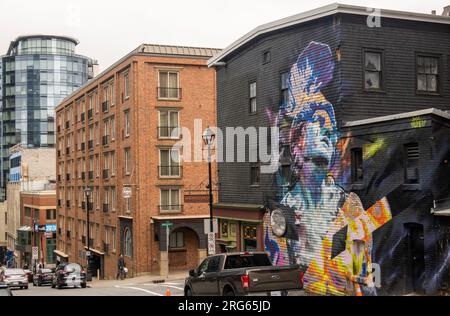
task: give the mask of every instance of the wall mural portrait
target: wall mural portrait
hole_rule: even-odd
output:
[[[270,211],[266,214],[264,222],[264,245],[276,265],[298,264],[305,268],[304,287],[308,292],[325,295],[376,295],[376,289],[373,283],[372,268],[372,233],[392,219],[392,213],[387,199],[383,198],[366,210],[357,194],[344,191],[335,181],[341,172],[341,151],[338,143],[340,138],[333,106],[325,97],[322,90],[333,79],[334,65],[333,55],[329,46],[321,43],[311,42],[301,54],[291,68],[289,78],[289,94],[288,101],[280,106],[279,112],[275,115],[274,124],[280,128],[280,160],[289,160],[290,170],[288,187],[285,179],[277,178],[277,186],[280,190],[278,200],[268,202]]]

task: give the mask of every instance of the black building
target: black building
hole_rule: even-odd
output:
[[[299,263],[306,269],[305,282],[308,291],[323,294],[398,294],[412,291],[434,293],[443,287],[448,264],[448,224],[444,218],[430,213],[438,209],[445,214],[445,201],[450,198],[448,158],[450,150],[448,135],[450,101],[450,17],[384,10],[368,12],[366,8],[334,4],[258,27],[231,45],[209,62],[217,71],[218,127],[224,131],[224,145],[236,135],[225,133],[226,127],[242,127],[246,129],[245,142],[236,142],[231,146],[237,153],[246,151],[245,162],[226,161],[219,164],[219,201],[214,212],[225,228],[237,224],[238,230],[235,239],[230,241],[228,232],[218,238],[224,249],[246,250],[246,239],[249,223],[255,226],[256,235],[248,250],[255,247],[269,251],[275,264]],[[248,127],[278,127],[280,133],[275,140],[260,134],[256,139]],[[270,162],[261,159],[261,153],[275,152],[275,171],[268,173]],[[419,262],[406,261],[404,253],[414,253],[409,258],[425,258]],[[254,150],[260,153],[259,158],[252,160]],[[223,153],[225,158],[231,148],[225,147]]]

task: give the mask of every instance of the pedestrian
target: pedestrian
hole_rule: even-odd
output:
[[[122,254],[120,254],[118,261],[118,272],[116,278],[117,280],[120,277],[122,277],[124,273],[125,263],[124,259]]]

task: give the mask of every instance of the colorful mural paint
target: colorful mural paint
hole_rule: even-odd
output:
[[[296,62],[291,67],[289,79],[289,100],[280,106],[278,113],[269,115],[273,125],[280,127],[280,166],[285,159],[290,163],[290,178],[287,185],[281,174],[277,174],[278,199],[267,202],[269,211],[264,218],[264,244],[275,265],[298,264],[305,268],[304,282],[305,290],[314,294],[327,295],[377,295],[377,289],[373,281],[374,259],[374,247],[373,236],[374,232],[391,222],[395,216],[409,207],[395,203],[396,210],[390,203],[392,197],[397,191],[393,188],[365,210],[360,196],[353,192],[344,189],[342,184],[349,181],[351,173],[348,152],[350,138],[341,136],[338,130],[334,107],[323,94],[323,90],[332,79],[335,65],[330,47],[324,43],[311,42],[299,56]],[[366,164],[370,164],[373,157],[382,152],[388,155],[393,153],[384,137],[378,136],[364,145],[364,159]],[[390,242],[393,246],[401,244],[401,236],[399,240]],[[388,256],[376,259],[381,261]]]

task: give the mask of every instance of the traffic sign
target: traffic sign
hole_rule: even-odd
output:
[[[208,233],[208,254],[210,255],[214,255],[215,253],[215,242],[216,244],[215,237],[215,233]]]
[[[91,252],[90,251],[86,251],[86,257],[90,258],[89,257],[91,256]]]
[[[161,226],[165,228],[169,228],[173,226],[173,223],[169,222],[165,222],[167,223],[162,223]]]
[[[38,258],[38,254],[39,250],[38,252],[38,247],[32,247],[32,260],[37,260]]]
[[[132,188],[128,186],[124,186],[123,189],[123,198],[128,199],[126,198],[131,198],[132,196]]]
[[[204,219],[204,230],[205,234],[207,234],[211,233],[210,224],[210,218],[206,219]],[[218,233],[218,221],[216,217],[214,220],[213,218],[213,233]]]

